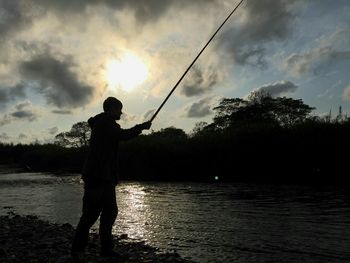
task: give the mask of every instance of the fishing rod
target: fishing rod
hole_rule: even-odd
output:
[[[150,120],[150,122],[152,122],[164,105],[175,90],[179,84],[191,68],[212,40],[223,26],[226,22],[232,15],[234,13],[244,0],[241,0],[231,12],[223,22],[214,33],[206,44],[198,54],[186,70],[178,81],[172,89],[159,107],[154,114]]]

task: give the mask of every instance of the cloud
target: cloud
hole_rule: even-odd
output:
[[[285,60],[283,64],[285,70],[291,73],[291,75],[298,77],[302,76],[302,75],[311,73],[315,75],[326,74],[328,73],[328,69],[330,66],[340,62],[350,60],[350,51],[349,47],[350,43],[350,27],[345,29],[339,29],[334,33],[328,36],[323,36],[315,41],[316,42],[315,47],[303,53],[294,53],[288,56]]]
[[[20,71],[24,78],[37,83],[37,88],[46,98],[48,104],[52,104],[60,108],[74,108],[83,106],[89,102],[93,94],[93,87],[85,84],[78,80],[78,76],[73,70],[74,64],[68,60],[61,61],[49,54],[42,54],[34,57],[30,60],[22,62],[20,66]]]
[[[322,72],[324,72],[324,68],[329,66],[342,60],[350,60],[350,50],[346,51],[338,51],[333,48],[334,47],[329,46],[325,47],[321,47],[313,49],[303,54],[297,54],[295,53],[289,56],[285,61],[284,67],[289,71],[290,71],[292,75],[296,76],[300,76],[304,74],[307,74],[311,72],[315,75],[319,75]]]
[[[51,40],[58,40],[62,30],[66,30],[68,27],[73,28],[78,28],[82,34],[88,23],[97,16],[101,17],[114,28],[119,27],[124,28],[124,22],[122,18],[126,19],[125,15],[131,18],[133,23],[136,22],[138,29],[148,24],[159,21],[169,11],[174,14],[178,14],[183,11],[194,10],[200,11],[209,6],[222,5],[220,0],[136,0],[73,0],[0,0],[0,45],[6,42],[10,43],[13,37],[23,32],[29,31],[43,20],[50,19],[55,19],[54,23],[59,21],[63,24],[55,29],[56,36]],[[127,30],[130,29],[130,23]],[[39,32],[45,35],[47,33]]]
[[[148,110],[143,116],[143,121],[147,121],[151,119],[156,111],[156,109],[150,109],[152,110]]]
[[[252,93],[259,92],[267,93],[268,94],[273,97],[278,97],[284,94],[288,93],[292,93],[296,91],[298,87],[298,86],[293,83],[289,81],[283,81],[285,80],[269,84],[264,85],[253,90]]]
[[[347,101],[350,101],[350,85],[349,85],[344,89],[343,94],[343,99]]]
[[[62,114],[67,115],[72,114],[72,111],[68,110],[52,110],[51,112],[55,114]]]
[[[11,113],[11,116],[18,119],[27,119],[28,121],[32,121],[36,120],[37,117],[33,112],[24,110],[19,110],[21,111],[18,111]]]
[[[22,140],[28,138],[28,136],[26,134],[22,133],[21,132],[18,136],[18,139]]]
[[[235,62],[241,65],[249,64],[255,66],[262,67],[262,68],[266,66],[265,56],[267,51],[267,43],[273,41],[281,41],[286,39],[290,35],[295,17],[291,10],[290,6],[299,0],[285,1],[287,0],[247,0],[241,10],[237,10],[237,13],[242,13],[240,22],[235,21],[238,25],[224,32],[219,40],[219,46],[223,46],[227,52],[226,51],[224,56],[231,55]]]
[[[323,46],[314,48],[309,51],[302,54],[293,54],[288,57],[285,62],[285,67],[289,69],[294,75],[298,76],[312,72],[311,73],[318,75],[323,72],[330,66],[338,62],[346,60],[350,60],[350,49],[343,50],[339,49],[335,46],[329,45],[331,46]],[[350,37],[350,29],[347,37]]]
[[[24,101],[22,102],[21,102],[16,105],[15,104],[15,109],[20,111],[25,109],[26,108],[31,107],[32,105],[30,101]]]
[[[23,83],[19,83],[15,85],[8,87],[9,86],[1,87],[0,88],[0,105],[4,105],[11,101],[12,101],[18,98],[25,98],[25,87]]]
[[[121,114],[121,121],[125,123],[132,122],[136,121],[137,119],[137,115],[134,115],[126,112],[123,112],[122,116]]]
[[[29,11],[23,3],[22,1],[16,0],[1,0],[0,5],[0,35],[2,39],[0,39],[0,44],[3,38],[15,31],[17,31],[30,24],[32,20],[30,14],[32,14],[24,11]]]
[[[132,12],[135,18],[140,24],[143,23],[153,22],[157,20],[166,12],[171,8],[182,9],[191,6],[201,6],[201,7],[218,2],[215,0],[194,0],[190,1],[186,0],[117,0],[119,1],[111,0],[102,0],[98,1],[94,0],[73,0],[75,1],[67,0],[36,0],[35,3],[40,6],[45,8],[49,11],[58,12],[62,14],[70,14],[75,13],[80,14],[97,7],[104,7],[108,10],[111,9],[117,11],[127,10]]]
[[[188,97],[194,96],[201,95],[205,93],[210,92],[215,85],[216,84],[224,79],[224,72],[213,65],[208,65],[204,68],[196,65],[194,65],[188,75],[184,82],[183,86],[181,90],[181,93]]]
[[[11,112],[7,113],[0,118],[0,127],[9,124],[14,121],[27,121],[31,122],[37,120],[38,116],[37,110],[34,108],[30,101],[25,101],[19,103],[15,106]]]
[[[7,133],[3,132],[0,134],[0,141],[8,141],[10,138]]]
[[[6,90],[0,90],[0,102],[1,104],[5,103],[9,100],[8,95]]]
[[[18,78],[26,84],[26,90],[33,87],[46,98],[46,102],[61,109],[81,107],[92,101],[92,94],[106,94],[105,66],[110,59],[120,57],[127,50],[149,60],[153,71],[166,71],[167,81],[156,79],[157,75],[152,74],[149,82],[152,89],[161,83],[161,88],[167,87],[172,84],[173,76],[178,77],[176,69],[170,68],[169,61],[162,57],[161,59],[168,69],[161,67],[159,61],[154,61],[152,52],[157,53],[163,48],[173,55],[173,50],[163,46],[170,42],[187,54],[181,58],[177,57],[174,63],[182,72],[183,66],[187,64],[188,47],[196,47],[198,43],[207,37],[216,18],[212,15],[222,12],[223,2],[218,0],[122,0],[118,1],[110,0],[77,0],[73,1],[63,0],[12,0],[17,3],[17,17],[28,17],[31,23],[22,23],[26,30],[21,30],[17,27],[12,30],[13,34],[6,36],[7,50],[0,54],[6,56],[8,72],[14,73],[13,78]],[[203,74],[212,77],[219,77],[220,73],[210,72],[203,68]],[[74,64],[71,60],[56,54],[63,54],[67,56],[74,56]],[[72,88],[68,90],[63,83],[63,79],[71,84]],[[210,17],[210,21],[201,14],[204,8]],[[200,94],[208,88],[203,86],[199,91]],[[17,70],[16,65],[18,65],[20,76],[12,68]],[[189,25],[189,30],[185,30],[183,25]],[[35,9],[41,10],[33,16]],[[204,31],[197,32],[196,28],[200,28]],[[0,95],[5,100],[4,91]],[[52,73],[58,68],[57,75]],[[196,38],[197,34],[204,36]],[[26,10],[30,11],[27,16]],[[2,4],[0,0],[0,10]]]
[[[209,97],[202,99],[197,102],[194,103],[185,109],[186,115],[187,117],[192,118],[201,118],[209,115],[212,114],[212,110],[211,109],[213,106],[213,99],[212,97]]]
[[[59,130],[58,127],[54,126],[56,127],[49,128],[48,130],[49,134],[53,135],[57,134]]]
[[[4,115],[0,118],[0,127],[8,124],[11,123],[12,119],[11,117],[6,114]]]
[[[15,111],[13,111],[10,115],[13,119],[22,120],[33,121],[37,119],[37,115],[32,106],[31,102],[27,101],[23,101],[25,102],[18,103],[15,107]]]

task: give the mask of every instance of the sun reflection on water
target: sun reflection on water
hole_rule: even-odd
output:
[[[146,193],[141,185],[131,184],[127,185],[122,185],[125,187],[118,189],[117,193],[119,212],[116,224],[114,226],[114,232],[120,232],[120,230],[127,234],[130,238],[141,239],[146,241],[148,236],[146,227],[151,217],[151,211],[149,206],[146,201],[147,201],[147,197]],[[123,229],[119,229],[122,225]]]

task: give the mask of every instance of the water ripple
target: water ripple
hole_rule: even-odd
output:
[[[150,183],[128,182],[120,184],[117,188],[117,195],[120,212],[113,230],[115,234],[128,234],[130,238],[140,239],[151,245],[164,249],[177,250],[182,256],[190,258],[198,262],[342,262],[350,262],[350,208],[349,187],[320,187],[232,184],[176,183]],[[83,187],[78,176],[59,177],[46,174],[31,174],[0,174],[0,194],[1,206],[12,206],[17,212],[25,214],[36,214],[43,218],[60,223],[69,223],[76,225],[80,215]],[[2,214],[8,209],[1,209]]]

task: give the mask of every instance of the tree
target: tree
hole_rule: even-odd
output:
[[[75,124],[74,123],[70,131],[60,133],[55,136],[55,143],[61,146],[66,147],[81,147],[88,146],[91,133],[91,130],[87,122],[79,122]]]
[[[239,98],[228,99],[224,98],[220,103],[219,106],[215,107],[216,114],[214,117],[214,123],[218,128],[223,129],[239,125],[253,123],[269,122],[270,123],[275,121],[271,113],[270,108],[270,103],[267,101],[263,101],[265,102],[254,100],[252,101]]]
[[[290,127],[294,125],[302,123],[307,120],[310,116],[310,114],[315,108],[309,106],[303,103],[302,99],[295,99],[283,97],[278,97],[280,98],[271,99],[272,108],[271,110],[275,120],[283,127]]]
[[[55,142],[53,142],[57,145],[59,145],[63,147],[68,147],[70,146],[70,142],[67,138],[67,132],[62,132],[58,134],[55,137]]]
[[[211,123],[209,124],[206,122],[203,121],[195,123],[195,127],[193,128],[191,134],[189,135],[193,138],[199,136],[217,135],[218,130],[219,131],[215,124]]]
[[[290,127],[296,124],[301,123],[308,119],[313,108],[303,103],[301,99],[295,99],[283,97],[272,98],[268,93],[264,93],[254,92],[247,99],[235,98],[230,99],[224,98],[214,110],[216,113],[214,119],[214,123],[218,128],[223,129],[237,125],[253,123],[268,123],[271,125],[278,125],[284,127]]]
[[[228,127],[232,125],[232,124],[235,120],[237,116],[237,113],[241,111],[241,109],[246,107],[248,102],[244,100],[239,98],[225,98],[223,99],[222,99],[218,106],[213,109],[216,113],[213,120],[214,120],[214,124],[219,128],[223,129]]]
[[[194,137],[199,135],[203,132],[205,128],[208,124],[207,122],[202,121],[200,122],[195,123],[195,127],[193,128],[191,133],[191,137]]]
[[[154,132],[150,135],[163,138],[176,139],[185,139],[187,138],[187,134],[181,129],[173,127],[167,127],[169,128],[164,128],[159,131],[155,132]]]

